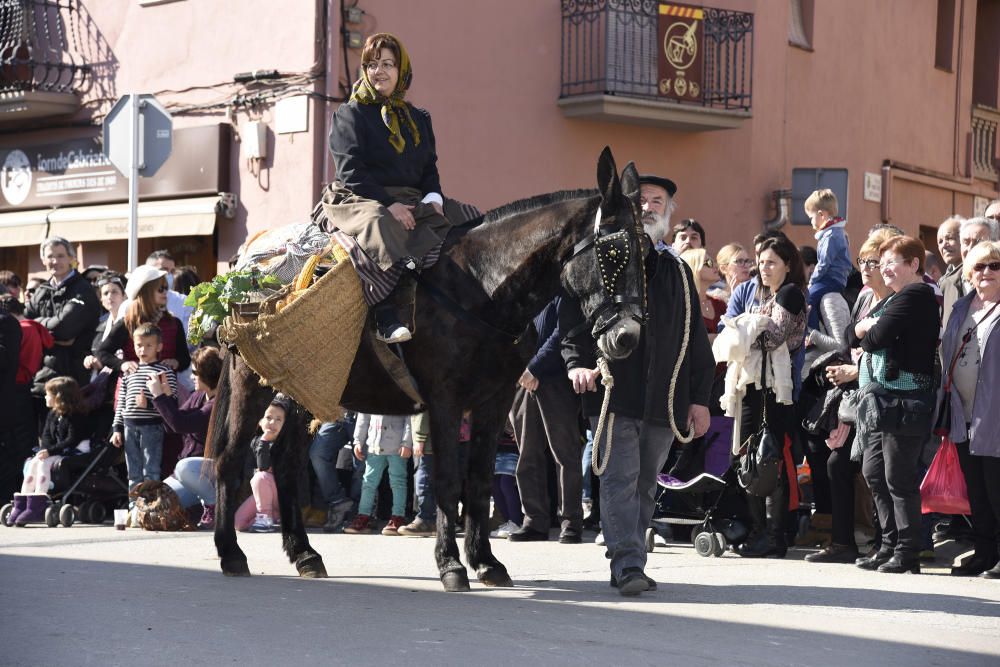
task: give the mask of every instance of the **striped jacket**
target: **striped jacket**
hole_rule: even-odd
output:
[[[177,381],[174,371],[162,363],[156,362],[151,364],[140,364],[135,372],[122,378],[117,400],[113,428],[117,432],[124,432],[125,426],[152,424],[162,423],[162,418],[153,403],[153,398],[146,385],[148,379],[161,373],[165,373],[173,395],[177,394]],[[146,397],[146,407],[138,407],[135,400],[140,393]]]

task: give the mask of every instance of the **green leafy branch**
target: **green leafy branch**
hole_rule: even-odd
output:
[[[280,279],[272,275],[262,273],[254,268],[220,274],[209,282],[204,282],[194,287],[185,299],[185,305],[195,307],[190,317],[188,339],[191,344],[197,344],[214,325],[221,323],[229,313],[231,304],[245,302],[249,293],[257,292],[263,289],[279,289],[283,284]]]

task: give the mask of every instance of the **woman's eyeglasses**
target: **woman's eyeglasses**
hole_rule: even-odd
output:
[[[984,272],[987,268],[993,272],[1000,272],[1000,261],[995,261],[987,263],[976,263],[972,268],[973,272],[980,273]]]
[[[879,268],[879,259],[868,259],[858,258],[857,263],[860,269],[865,269],[874,270]]]
[[[713,268],[716,266],[715,265],[714,261],[710,258],[706,257],[704,261],[704,266],[709,268]]]
[[[740,259],[736,259],[729,263],[739,266],[744,267],[748,267],[753,265],[753,260],[746,258],[742,258]]]
[[[376,72],[380,68],[386,71],[390,71],[396,69],[396,65],[394,61],[372,61],[364,65],[364,69],[370,74]]]

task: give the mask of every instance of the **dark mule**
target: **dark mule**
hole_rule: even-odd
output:
[[[606,357],[624,357],[637,345],[643,310],[644,275],[643,262],[648,242],[640,227],[638,174],[630,163],[619,178],[610,150],[604,149],[598,164],[599,191],[571,191],[539,196],[490,211],[478,227],[454,230],[438,263],[423,274],[422,280],[448,296],[444,299],[430,295],[426,286],[420,286],[414,338],[402,346],[406,363],[428,405],[435,458],[433,483],[438,506],[436,560],[445,590],[468,591],[469,580],[455,541],[458,502],[465,479],[465,552],[480,581],[489,586],[512,586],[507,570],[492,554],[488,534],[488,514],[497,439],[513,399],[515,384],[534,348],[515,339],[528,329],[533,317],[563,288],[580,299]],[[249,575],[246,558],[237,545],[233,523],[236,495],[256,423],[273,392],[258,386],[257,378],[237,356],[231,354],[222,376],[209,436],[218,455],[219,490],[215,539],[225,575]],[[274,461],[285,551],[302,576],[323,577],[326,573],[320,556],[310,548],[298,507],[296,482],[307,441],[305,430],[306,415],[297,407],[277,445]],[[346,408],[374,414],[413,414],[418,407],[395,386],[378,361],[366,336],[362,340],[341,403]],[[472,437],[467,475],[458,468],[458,438],[462,413],[471,410]]]

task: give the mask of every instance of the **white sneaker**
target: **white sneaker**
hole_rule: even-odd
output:
[[[265,514],[257,513],[254,521],[250,528],[250,532],[261,533],[265,533],[274,532],[275,528],[273,520]]]
[[[493,537],[506,539],[511,533],[520,529],[520,526],[512,521],[508,521],[490,533],[490,537]]]
[[[601,546],[605,545],[605,540],[603,534],[603,532],[599,532],[596,537],[594,543],[597,545],[601,545]]]

